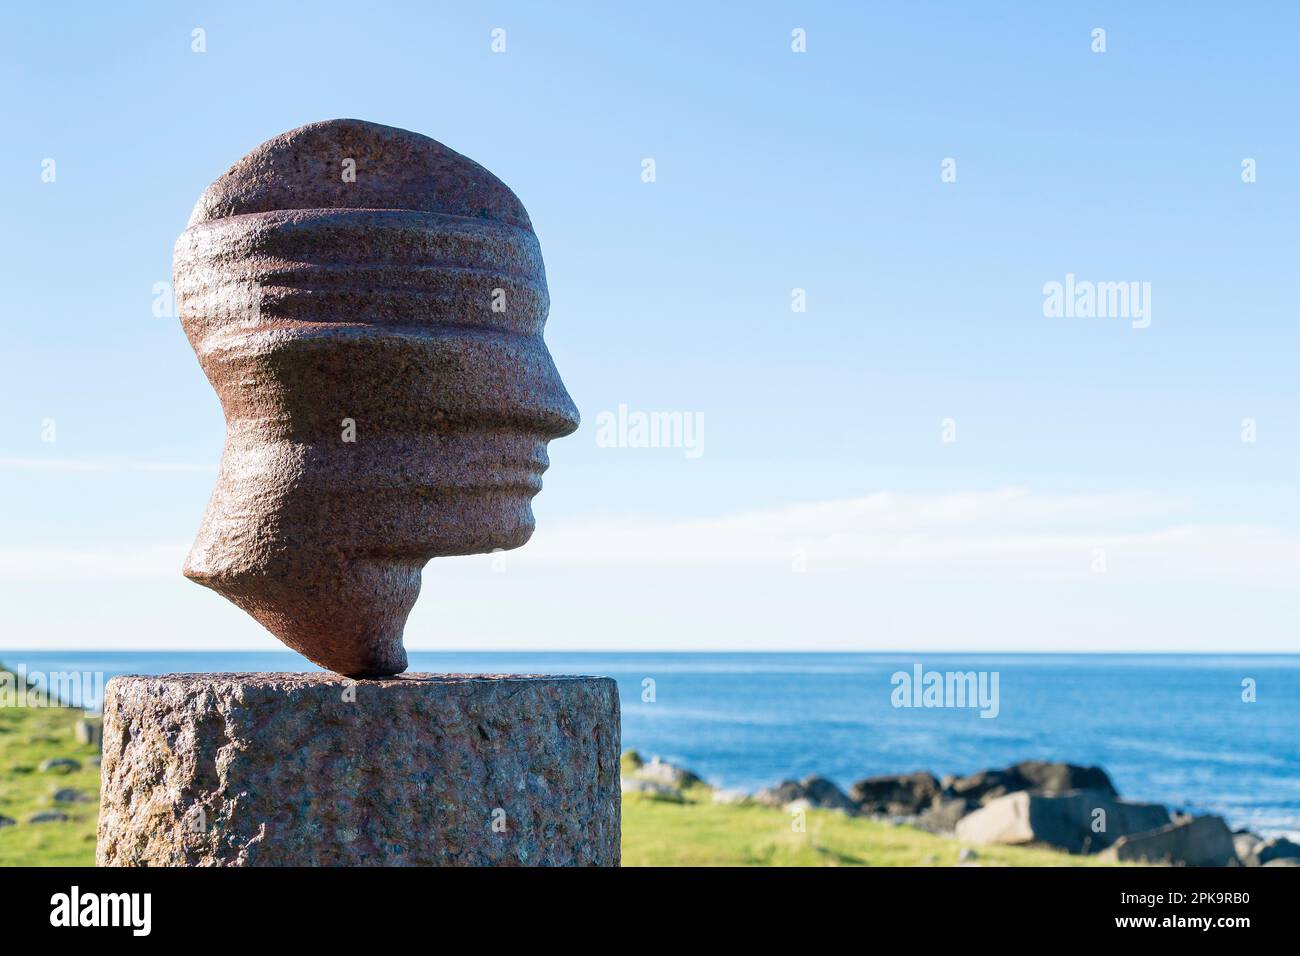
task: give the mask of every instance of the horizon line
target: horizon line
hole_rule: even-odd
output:
[[[666,649],[627,648],[572,648],[542,649],[521,647],[517,648],[407,648],[408,653],[477,654],[705,654],[758,655],[907,655],[986,656],[1201,656],[1300,656],[1300,650],[1210,650],[1182,651],[1160,650],[1065,650],[1043,651],[1015,650],[973,650],[941,649],[920,651],[911,649],[848,650],[844,649],[766,649],[744,650],[720,648]],[[201,654],[225,653],[240,654],[298,654],[291,649],[190,648],[178,650],[141,647],[95,648],[64,648],[0,647],[0,656],[9,653],[146,653]]]

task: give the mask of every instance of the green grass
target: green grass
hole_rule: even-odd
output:
[[[696,786],[687,792],[684,804],[630,792],[623,797],[623,865],[628,866],[950,866],[957,863],[963,843],[909,827],[863,818],[849,818],[833,811],[807,810],[802,833],[794,828],[794,817],[785,810],[750,804],[713,804],[710,789]],[[982,846],[972,848],[980,865],[1019,866],[1093,866],[1106,864],[1095,857],[1074,856],[1046,849]]]
[[[81,711],[62,707],[0,707],[0,815],[16,820],[16,825],[0,827],[0,866],[29,865],[93,865],[98,804],[99,770],[87,761],[98,753],[98,747],[78,743],[73,732]],[[46,758],[70,757],[81,763],[81,769],[72,773],[42,772],[37,768]],[[66,788],[80,790],[92,798],[92,803],[53,803],[54,791]],[[31,824],[25,822],[33,813],[55,809],[69,816],[68,821]]]
[[[911,828],[865,819],[851,819],[831,811],[808,810],[802,833],[792,826],[793,816],[784,810],[749,804],[714,804],[709,788],[699,785],[688,790],[682,803],[632,793],[623,797],[623,863],[630,866],[832,866],[955,865],[962,843]],[[51,798],[56,789],[75,788],[97,798],[100,771],[87,762],[98,749],[75,742],[74,727],[81,712],[70,708],[0,708],[0,814],[17,820],[17,825],[0,828],[0,866],[94,865],[97,803],[55,805]],[[1095,857],[1072,856],[1048,850],[1013,847],[977,847],[977,862],[983,865],[1051,866],[1102,865]],[[67,756],[81,762],[82,769],[72,773],[39,772],[42,760]],[[31,814],[56,808],[70,817],[66,822],[27,824]]]

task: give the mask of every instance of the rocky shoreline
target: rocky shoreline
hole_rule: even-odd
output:
[[[959,776],[938,777],[928,771],[860,778],[845,794],[832,780],[815,775],[749,793],[709,787],[696,773],[656,758],[648,761],[631,749],[622,758],[622,789],[663,800],[682,800],[684,790],[707,786],[715,802],[760,805],[794,811],[817,809],[882,820],[951,837],[970,845],[1017,845],[1046,847],[1073,854],[1094,854],[1113,861],[1186,866],[1300,866],[1300,845],[1282,837],[1267,839],[1248,830],[1232,831],[1220,816],[1187,814],[1161,805],[1123,800],[1102,767],[1033,760]]]

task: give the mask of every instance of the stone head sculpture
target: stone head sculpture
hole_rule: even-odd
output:
[[[524,207],[510,189],[480,165],[425,136],[355,119],[310,124],[274,138],[245,156],[203,193],[174,249],[174,287],[183,328],[224,408],[226,436],[219,476],[183,573],[242,607],[291,648],[324,667],[351,676],[390,675],[406,669],[403,626],[419,593],[422,567],[433,557],[517,548],[533,533],[532,497],[540,490],[548,440],[575,431],[579,418],[541,338],[549,301],[540,249]]]

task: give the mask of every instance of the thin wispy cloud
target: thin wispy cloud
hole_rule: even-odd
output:
[[[1047,581],[1114,579],[1127,584],[1160,583],[1217,584],[1293,588],[1300,584],[1300,537],[1265,525],[1196,523],[1178,519],[1178,502],[1156,496],[1045,496],[1020,489],[944,494],[879,494],[675,522],[633,517],[544,526],[527,546],[507,553],[436,559],[427,574],[475,579],[503,557],[514,580],[559,574],[594,580],[624,578],[653,591],[656,582],[686,575],[702,580],[768,575],[802,574],[874,583],[919,581],[986,583],[1013,589]],[[190,544],[177,541],[120,548],[109,546],[12,546],[0,549],[0,575],[9,580],[53,579],[174,580]]]
[[[588,576],[630,575],[646,583],[679,573],[709,576],[800,570],[816,575],[871,575],[871,580],[993,580],[1005,585],[1111,576],[1127,581],[1217,582],[1292,587],[1300,584],[1300,536],[1262,525],[1188,522],[1179,518],[1180,502],[1152,495],[1051,496],[1015,489],[939,494],[880,494],[672,522],[636,516],[544,526],[524,548],[503,554],[437,559],[429,573],[478,576],[486,565],[504,556],[512,575],[582,574]],[[154,579],[175,577],[189,547],[188,541],[121,548],[74,545],[0,548],[0,574],[12,579],[56,577]]]
[[[996,577],[1008,582],[1112,575],[1149,580],[1229,580],[1290,585],[1300,583],[1300,537],[1263,525],[1194,523],[1181,518],[1179,500],[1144,493],[1073,496],[1036,495],[1021,487],[1001,490],[929,494],[878,494],[674,522],[648,517],[629,517],[542,528],[528,546],[508,558],[520,572],[579,569],[601,574],[617,568],[710,571],[804,568],[808,573],[872,573],[874,579],[929,576],[937,580]],[[485,557],[441,561],[440,566],[481,564]]]

